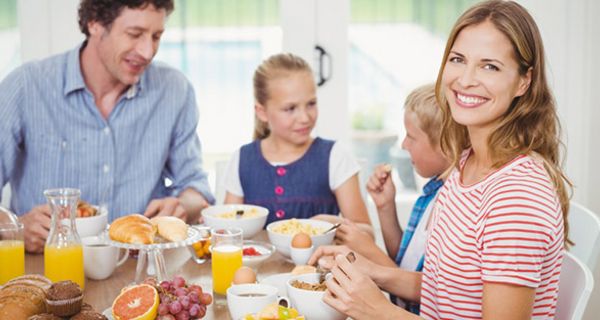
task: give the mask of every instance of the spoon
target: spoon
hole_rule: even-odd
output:
[[[337,223],[335,224],[331,227],[322,233],[325,234],[338,228],[341,224],[342,223]]]
[[[237,210],[236,213],[236,219],[238,219],[242,218],[244,214],[244,210]]]

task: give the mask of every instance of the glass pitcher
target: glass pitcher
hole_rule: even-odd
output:
[[[76,283],[83,289],[84,287],[84,274],[83,253],[81,241],[76,229],[75,219],[77,206],[80,195],[80,190],[67,188],[45,190],[44,193],[51,208],[52,215],[50,232],[45,244],[44,259],[45,276],[54,282],[66,280],[70,280]],[[67,218],[68,224],[60,221]]]
[[[20,223],[15,215],[8,210],[0,206],[0,286],[13,278],[23,275],[25,271],[24,264],[25,257],[24,252],[23,229],[23,224]]]

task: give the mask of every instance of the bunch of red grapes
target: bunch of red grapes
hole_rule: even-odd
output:
[[[158,309],[158,315],[157,320],[181,320],[200,319],[205,316],[207,306],[212,303],[212,295],[208,293],[203,292],[202,288],[198,285],[187,285],[184,279],[180,276],[176,276],[170,281],[162,281],[157,287],[159,294],[160,303]]]

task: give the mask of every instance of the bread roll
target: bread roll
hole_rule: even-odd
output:
[[[110,226],[109,231],[109,236],[112,240],[125,243],[138,244],[150,244],[154,243],[154,237],[156,233],[156,229],[147,217],[139,214],[131,214],[114,220]]]
[[[182,220],[176,217],[170,216],[158,216],[160,217],[155,217],[150,220],[153,225],[157,228],[159,236],[160,236],[170,241],[175,242],[181,241],[187,239],[187,233],[188,227],[186,223]]]
[[[27,275],[8,281],[0,290],[0,319],[26,320],[31,316],[46,312],[47,308],[46,303],[46,292],[50,282],[47,278],[37,275]]]
[[[316,271],[316,267],[308,265],[299,265],[295,267],[291,272],[292,275],[298,275],[310,273],[315,273]]]

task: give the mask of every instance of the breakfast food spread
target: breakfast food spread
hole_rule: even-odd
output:
[[[61,320],[70,317],[70,319],[80,320],[91,319],[106,320],[106,317],[96,313],[90,305],[81,303],[83,296],[82,291],[77,284],[70,281],[58,282],[53,284],[51,281],[43,276],[35,274],[31,274],[18,277],[8,281],[5,285],[0,288],[0,319],[23,320]],[[83,317],[88,315],[101,316],[95,318]],[[88,313],[85,315],[80,315],[83,313]]]
[[[300,233],[295,234],[291,242],[291,246],[295,248],[310,248],[312,245],[312,241],[310,237],[310,236],[303,232],[298,232]]]
[[[76,217],[80,218],[83,217],[91,217],[97,215],[98,212],[97,209],[92,206],[88,203],[82,200],[80,200],[77,206]]]
[[[227,212],[216,215],[217,217],[227,219],[246,218],[250,218],[255,217],[259,215],[259,211],[254,208],[250,208],[252,209],[244,210],[239,210]]]
[[[200,286],[195,284],[187,285],[185,279],[179,276],[175,276],[172,281],[162,281],[159,285],[155,278],[149,278],[139,285],[124,288],[121,293],[114,301],[112,307],[112,313],[115,320],[136,319],[136,320],[189,319],[191,320],[203,318],[206,313],[206,307],[212,303],[212,296],[208,293],[204,292]]]
[[[159,296],[155,287],[147,284],[142,284],[129,287],[123,289],[119,295],[114,301],[112,305],[112,314],[115,320],[127,320],[131,319],[146,320],[151,320],[156,319],[159,302]]]
[[[124,216],[114,220],[109,229],[109,236],[112,240],[125,243],[138,244],[150,244],[154,243],[154,236],[156,233],[156,228],[147,217],[139,214],[132,214],[130,215]]]
[[[188,227],[186,223],[182,220],[176,217],[170,216],[161,216],[150,219],[150,222],[154,225],[158,232],[158,235],[165,239],[169,241],[175,242],[185,240],[187,237]]]
[[[323,233],[326,229],[319,227],[315,227],[310,224],[301,222],[293,218],[294,219],[287,220],[273,227],[272,231],[277,233],[289,235],[294,235],[300,232],[305,233],[309,235],[318,235]]]
[[[305,320],[304,316],[299,315],[298,311],[294,308],[290,308],[279,305],[276,303],[272,303],[263,308],[258,314],[254,315],[246,315],[243,320]]]
[[[324,282],[318,283],[309,283],[297,280],[292,280],[294,281],[291,281],[290,285],[296,288],[305,290],[314,291],[324,291],[328,288]]]
[[[50,287],[51,281],[40,275],[28,275],[13,279],[6,283],[0,290],[0,319],[5,319],[26,320],[31,316],[46,312],[46,290]]]
[[[241,266],[243,267],[238,268],[234,274],[232,282],[235,284],[256,283],[256,275],[252,268],[245,266]]]
[[[298,275],[310,273],[315,273],[316,271],[316,267],[308,265],[299,265],[295,267],[291,272],[292,275]]]
[[[174,242],[185,240],[188,234],[188,226],[184,221],[176,217],[166,216],[155,217],[151,219],[139,214],[131,214],[114,220],[109,229],[109,236],[112,240],[125,243],[138,244],[150,244],[167,241]]]
[[[46,299],[48,311],[53,314],[60,317],[67,317],[72,316],[80,312],[83,299],[83,294],[81,288],[75,283],[69,280],[53,283],[48,290]]]

